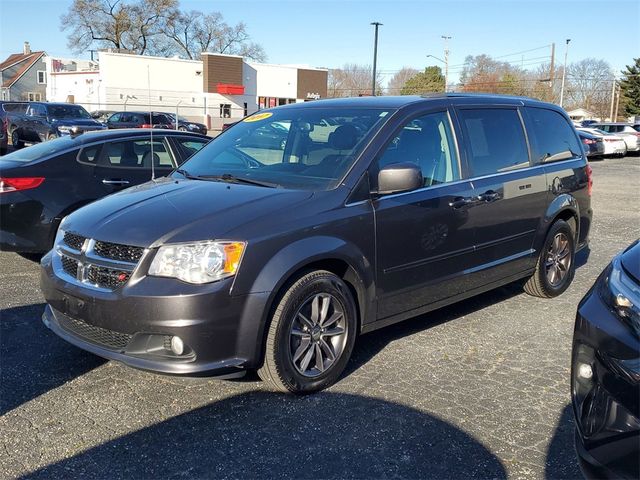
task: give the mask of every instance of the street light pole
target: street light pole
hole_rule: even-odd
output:
[[[442,35],[441,37],[444,41],[444,52],[445,74],[445,94],[448,90],[448,58],[449,56],[448,41],[453,37],[449,36]]]
[[[371,23],[375,28],[374,51],[373,67],[372,90],[372,96],[375,96],[376,84],[376,76],[377,56],[378,34],[378,30],[379,26],[384,25],[379,22],[373,22]]]
[[[560,103],[560,107],[563,107],[563,101],[564,93],[565,81],[567,64],[568,48],[569,43],[572,39],[566,39],[566,44],[565,55],[563,72],[562,79],[561,87],[560,100],[559,105]]]

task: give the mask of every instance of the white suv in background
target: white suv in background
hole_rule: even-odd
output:
[[[620,136],[624,139],[627,146],[627,150],[635,152],[640,150],[640,134],[630,123],[617,123],[612,122],[608,123],[598,123],[589,125],[589,128],[595,128]]]

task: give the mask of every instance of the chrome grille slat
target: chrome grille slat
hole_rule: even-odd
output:
[[[72,280],[79,285],[103,291],[114,291],[127,283],[145,252],[145,247],[133,246],[100,241],[70,232],[65,232],[62,239],[55,247],[58,256],[54,264],[54,268],[62,278],[68,281]]]

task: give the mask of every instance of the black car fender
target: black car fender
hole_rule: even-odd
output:
[[[541,219],[536,236],[534,240],[533,249],[538,253],[541,248],[550,227],[558,218],[567,221],[574,230],[576,245],[579,237],[580,225],[580,210],[578,202],[575,197],[567,193],[563,193],[556,196],[549,205],[544,215]]]
[[[367,319],[375,319],[375,288],[374,267],[367,257],[357,246],[340,238],[329,236],[315,236],[294,241],[269,257],[259,272],[248,272],[244,275],[240,273],[231,291],[235,295],[269,292],[268,308],[265,309],[265,325],[273,305],[289,282],[297,278],[298,274],[309,268],[330,270],[342,277],[353,290],[354,299],[359,307],[361,323],[365,323]]]

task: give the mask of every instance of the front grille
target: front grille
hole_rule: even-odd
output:
[[[85,237],[69,232],[65,232],[64,237],[64,243],[70,247],[76,250],[81,250],[82,247],[85,240]]]
[[[114,290],[125,284],[130,279],[131,272],[93,265],[89,265],[87,271],[87,280],[91,283],[99,287]]]
[[[58,318],[60,324],[64,329],[93,343],[112,349],[123,350],[128,344],[132,337],[132,335],[122,333],[91,325],[81,320],[71,318],[65,315],[59,315]]]
[[[95,242],[94,253],[99,256],[106,258],[136,263],[140,260],[145,248],[120,244],[98,241]]]
[[[78,261],[70,257],[63,255],[61,257],[62,267],[65,272],[69,275],[75,278],[77,275]]]

